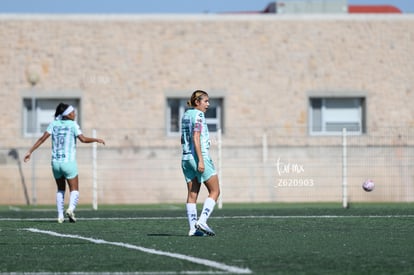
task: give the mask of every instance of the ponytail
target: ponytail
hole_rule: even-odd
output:
[[[60,104],[56,107],[55,116],[54,114],[55,119],[59,119],[57,118],[62,115],[65,110],[69,107],[69,105],[64,103],[58,103]]]

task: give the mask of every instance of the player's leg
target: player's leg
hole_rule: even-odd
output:
[[[220,194],[220,190],[218,178],[217,174],[216,174],[212,176],[208,179],[208,180],[204,182],[205,185],[208,190],[209,193],[208,198],[210,198],[215,202],[217,201]]]
[[[52,162],[52,168],[53,176],[54,176],[57,188],[56,197],[56,204],[58,216],[58,223],[63,223],[64,221],[64,200],[66,185],[65,178],[61,170],[60,163],[56,162]]]
[[[197,221],[197,209],[196,204],[200,189],[201,185],[201,183],[197,180],[197,176],[194,179],[187,183],[188,192],[186,206],[187,214],[189,225],[190,230],[189,231],[189,236],[198,236],[205,235],[201,232],[198,232],[195,227],[195,225]]]
[[[201,185],[202,184],[198,182],[197,177],[196,177],[187,183],[188,191],[187,199],[187,203],[191,203],[195,204],[197,201]]]
[[[69,205],[67,211],[66,209],[66,214],[68,217],[70,222],[76,222],[76,218],[75,217],[74,212],[77,206],[79,199],[79,184],[78,177],[77,174],[74,178],[68,179],[67,178],[67,182],[69,186],[70,194]]]
[[[188,236],[195,236],[199,235],[195,227],[195,224],[197,220],[197,209],[196,205],[198,196],[200,190],[201,184],[198,180],[198,176],[196,163],[194,159],[187,160],[182,160],[182,169],[187,186],[187,190],[186,209],[188,219],[189,227],[189,231]]]
[[[69,205],[67,211],[66,209],[66,214],[68,217],[70,222],[76,222],[76,220],[74,212],[77,206],[79,199],[79,186],[78,173],[77,164],[76,162],[72,162],[70,163],[65,163],[64,168],[64,173],[69,187],[70,193]]]
[[[196,224],[196,228],[208,235],[210,236],[214,236],[215,232],[207,225],[207,221],[210,216],[212,213],[216,204],[216,201],[220,193],[218,179],[217,175],[212,175],[205,183],[205,184],[209,192],[209,196],[206,199],[203,205],[203,209],[201,213],[198,221]]]
[[[220,188],[217,174],[211,159],[207,158],[204,160],[205,166],[205,170],[202,176],[206,178],[204,183],[208,190],[209,194],[208,198],[204,201],[203,209],[200,215],[198,222],[196,223],[196,227],[203,232],[208,235],[213,236],[215,235],[214,231],[207,225],[207,221],[214,209],[217,200],[220,194]]]
[[[58,179],[55,179],[57,185],[56,202],[57,209],[58,215],[58,223],[63,223],[64,221],[64,199],[66,183],[64,177],[62,177]]]

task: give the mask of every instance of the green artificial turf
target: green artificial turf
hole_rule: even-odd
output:
[[[96,211],[81,206],[77,211],[78,223],[57,224],[53,207],[1,207],[0,212],[0,272],[33,272],[38,273],[103,272],[149,274],[233,274],[237,273],[268,274],[414,274],[414,204],[357,204],[345,210],[336,204],[227,204],[221,209],[216,209],[208,223],[218,234],[214,237],[187,237],[188,228],[184,205],[106,206]]]

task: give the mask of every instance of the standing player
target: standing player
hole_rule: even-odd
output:
[[[207,225],[207,221],[213,210],[220,193],[218,177],[212,161],[209,155],[209,145],[210,147],[209,133],[204,114],[207,110],[209,106],[209,99],[208,95],[205,91],[197,90],[193,92],[191,97],[187,104],[190,108],[184,114],[181,121],[182,169],[187,184],[188,192],[186,204],[187,213],[190,229],[189,236],[198,236],[206,234],[210,236],[215,236],[214,231]],[[205,200],[201,214],[197,221],[197,213],[196,204],[202,182],[208,189],[209,194],[207,199]]]
[[[47,129],[44,133],[35,143],[25,155],[24,160],[26,162],[30,161],[31,154],[52,135],[52,158],[51,162],[53,174],[57,185],[56,201],[58,216],[58,223],[64,223],[64,196],[67,182],[69,186],[70,194],[69,206],[65,213],[71,222],[76,222],[74,211],[77,205],[79,198],[78,172],[76,158],[76,138],[85,143],[90,143],[97,142],[105,145],[104,140],[95,138],[85,137],[82,133],[78,124],[74,121],[75,117],[75,111],[73,107],[64,103],[60,103],[56,109],[54,121],[50,123]]]

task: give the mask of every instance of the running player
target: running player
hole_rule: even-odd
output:
[[[188,220],[190,228],[189,236],[198,236],[206,234],[210,236],[215,236],[214,231],[207,225],[207,221],[213,211],[215,205],[220,193],[219,183],[217,173],[209,154],[210,141],[209,138],[209,133],[204,114],[207,110],[209,106],[209,96],[205,91],[197,90],[193,92],[191,97],[187,104],[190,108],[184,114],[181,121],[182,169],[187,184],[188,192],[186,206]],[[209,193],[208,197],[205,201],[199,218],[197,221],[197,211],[196,204],[202,182],[205,184]]]
[[[56,200],[58,216],[58,223],[64,223],[64,199],[66,187],[66,181],[69,186],[70,194],[69,205],[66,214],[70,222],[76,222],[74,211],[78,203],[79,197],[79,193],[78,172],[76,158],[76,137],[83,143],[90,143],[97,142],[105,145],[104,140],[96,138],[87,137],[83,135],[80,128],[75,120],[75,111],[73,107],[64,103],[60,103],[56,109],[54,121],[50,123],[43,135],[39,138],[26,154],[23,161],[27,162],[30,160],[31,154],[52,135],[52,153],[51,164],[53,173],[57,186]]]

